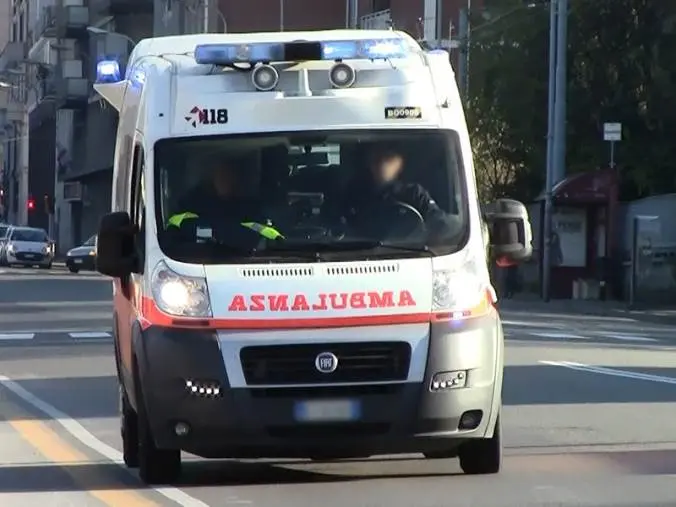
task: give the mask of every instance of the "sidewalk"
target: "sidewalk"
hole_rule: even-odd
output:
[[[543,301],[535,294],[518,294],[512,299],[503,298],[499,300],[499,306],[501,310],[513,312],[529,312],[606,317],[627,318],[648,322],[676,326],[676,306],[653,308],[629,308],[627,302],[617,301],[570,300],[552,300],[548,302]]]

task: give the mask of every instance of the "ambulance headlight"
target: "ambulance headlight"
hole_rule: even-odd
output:
[[[330,69],[329,76],[329,81],[334,88],[348,88],[352,86],[356,79],[356,71],[350,66],[341,62],[336,64]]]
[[[251,78],[254,86],[260,91],[271,91],[277,86],[279,79],[279,75],[276,69],[270,65],[266,64],[262,64],[255,67],[252,72]]]
[[[212,313],[206,279],[198,277],[189,277],[175,273],[164,262],[160,262],[153,273],[151,281],[153,297],[157,306],[164,312],[171,315],[185,317],[211,317]]]
[[[436,313],[445,313],[450,320],[455,320],[479,316],[488,312],[492,303],[489,299],[489,288],[480,275],[476,262],[472,261],[466,263],[458,269],[450,270],[436,270],[433,274],[432,301],[432,311]]]

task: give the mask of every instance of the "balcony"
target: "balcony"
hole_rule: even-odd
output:
[[[153,0],[90,0],[89,5],[92,13],[99,17],[107,16],[111,16],[146,13],[150,15],[153,11]]]
[[[70,59],[62,62],[61,69],[61,74],[55,82],[56,86],[56,95],[62,108],[71,109],[75,109],[87,106],[91,86],[89,80],[86,76],[86,72],[84,62],[78,59]]]
[[[79,38],[87,35],[86,28],[89,24],[89,7],[81,5],[59,5],[45,6],[38,17],[37,29],[34,35],[36,39],[41,37],[54,38]]]
[[[360,28],[370,30],[386,30],[392,27],[391,9],[386,9],[362,16],[360,19]]]
[[[21,42],[8,42],[2,50],[0,54],[0,71],[7,70],[17,67],[26,57],[27,51],[26,44]]]

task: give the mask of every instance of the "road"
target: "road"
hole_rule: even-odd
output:
[[[462,476],[456,460],[424,460],[414,456],[324,464],[296,462],[189,462],[180,488],[143,489],[134,475],[120,467],[116,389],[110,332],[110,282],[94,274],[73,275],[60,271],[3,270],[0,274],[0,477],[0,503],[1,507],[100,506],[182,506],[341,507],[429,507],[630,506],[675,505],[676,443],[673,421],[676,414],[676,381],[673,328],[638,320],[506,310],[503,315],[507,332],[507,361],[504,392],[504,431],[507,450],[503,474],[487,477]]]

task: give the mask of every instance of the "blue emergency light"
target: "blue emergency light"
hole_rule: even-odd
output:
[[[312,45],[319,45],[321,50],[318,58],[306,56],[298,57],[297,60],[318,60],[383,59],[405,58],[414,53],[415,49],[404,39],[392,38],[388,39],[356,40],[314,42],[303,41],[284,43],[225,44],[210,44],[198,45],[195,49],[194,55],[196,63],[201,64],[226,66],[241,63],[259,63],[278,62],[296,60],[288,58],[290,45],[296,47],[303,44]],[[291,51],[296,54],[303,54],[303,51]]]
[[[118,61],[113,60],[101,60],[97,65],[97,83],[112,83],[119,82],[121,78],[120,66]]]

